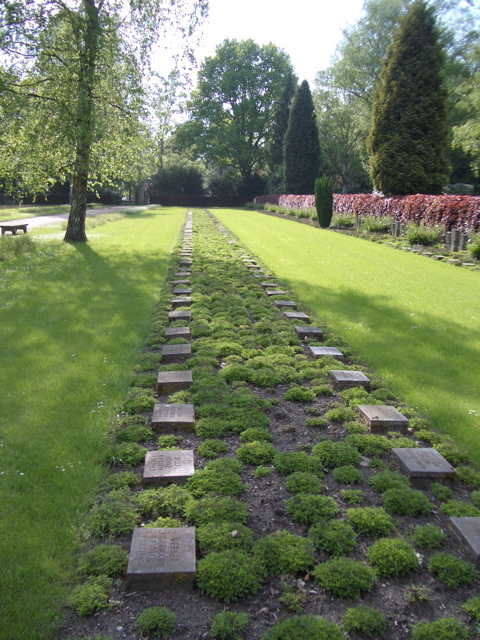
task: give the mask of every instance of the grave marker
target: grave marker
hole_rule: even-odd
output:
[[[363,372],[347,370],[330,370],[329,374],[333,382],[334,388],[340,390],[360,386],[368,389],[370,385],[370,380]]]
[[[282,290],[269,289],[265,289],[265,292],[267,296],[284,295],[286,295],[284,291]]]
[[[274,300],[274,302],[275,306],[279,309],[285,308],[296,309],[297,307],[296,303],[292,301]]]
[[[173,291],[174,294],[177,295],[187,295],[192,293],[192,289],[190,288],[175,287]]]
[[[194,408],[192,404],[157,404],[154,406],[151,424],[153,430],[158,432],[177,431],[185,431],[192,432],[194,425]]]
[[[178,338],[190,339],[191,336],[189,327],[178,327],[174,328],[167,328],[165,332],[165,339],[170,340]]]
[[[145,464],[143,476],[143,486],[166,486],[170,484],[182,484],[192,476],[194,472],[194,461],[193,450],[183,450],[167,451],[160,450],[156,451],[148,451],[145,458]]]
[[[195,540],[195,528],[169,528],[165,529],[149,528],[134,528],[126,577],[128,587],[140,590],[159,590],[180,588],[185,589],[192,589],[196,571]]]
[[[452,529],[460,541],[466,552],[470,557],[476,566],[480,569],[480,517],[451,517],[450,520]]]
[[[185,390],[189,388],[193,382],[192,375],[192,371],[187,370],[185,371],[166,371],[158,373],[156,388],[157,394],[162,395],[170,394],[181,390]]]
[[[283,314],[287,319],[291,320],[295,320],[302,321],[306,323],[307,323],[311,320],[310,319],[308,315],[302,312],[283,312]]]
[[[339,360],[344,360],[345,358],[344,354],[340,350],[335,347],[329,347],[307,346],[307,354],[314,358],[317,358],[326,356],[330,356],[335,358]]]
[[[190,285],[190,280],[188,279],[178,279],[180,280],[175,280],[171,283],[175,286],[180,285],[178,286],[185,285]]]
[[[400,413],[395,407],[383,405],[357,405],[361,418],[369,426],[372,433],[384,433],[390,431],[399,431],[406,434],[409,422],[407,418]]]
[[[397,460],[401,470],[410,480],[414,486],[420,489],[428,489],[431,482],[440,482],[452,487],[456,476],[456,472],[454,468],[439,452],[432,448],[393,448],[392,453]]]
[[[191,297],[189,296],[182,296],[178,297],[173,297],[171,300],[172,308],[175,309],[179,307],[190,306],[191,304]]]
[[[191,356],[191,345],[187,344],[173,345],[167,344],[162,347],[162,364],[183,363],[187,357]]]
[[[186,320],[190,321],[191,319],[191,312],[188,310],[176,310],[168,312],[168,316],[169,320]]]
[[[314,339],[319,341],[323,341],[324,333],[322,330],[316,327],[302,326],[295,326],[294,330],[297,334],[300,340],[309,339]]]
[[[260,286],[265,289],[265,288],[272,287],[278,287],[279,285],[275,283],[271,282],[259,282]],[[257,277],[256,275],[255,277]]]
[[[191,275],[191,271],[183,270],[185,271],[180,271],[175,273],[175,276],[180,278],[184,277],[188,277]]]

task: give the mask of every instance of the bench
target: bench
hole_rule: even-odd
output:
[[[18,230],[22,230],[25,235],[27,231],[28,224],[0,224],[1,233],[2,237],[7,231],[11,231],[12,235],[16,235]]]

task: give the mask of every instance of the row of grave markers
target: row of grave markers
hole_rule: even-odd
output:
[[[195,578],[196,561],[195,550],[195,528],[160,529],[152,528],[136,528],[133,535],[127,574],[127,584],[138,589],[153,590],[168,588],[180,584],[192,586]],[[401,470],[417,489],[427,489],[431,482],[441,482],[453,488],[456,472],[454,468],[435,448],[393,448],[392,452]],[[185,482],[194,472],[193,450],[153,451],[146,454],[143,482],[144,486],[158,486]],[[173,283],[172,309],[169,313],[169,319],[191,320],[191,311],[176,307],[188,307],[191,303],[189,278],[192,264],[192,213],[188,212],[179,264],[180,268]],[[310,358],[332,356],[340,362],[345,360],[344,354],[335,347],[308,346],[307,339],[323,340],[323,330],[311,325],[309,315],[297,311],[295,301],[274,300],[274,304],[286,318],[304,323],[293,327],[295,332],[303,343]],[[153,409],[152,429],[161,432],[194,431],[194,408],[192,404],[173,404],[157,403]],[[395,407],[386,405],[357,405],[360,418],[369,426],[371,433],[385,433],[389,431],[407,432],[409,421]],[[451,527],[470,557],[480,568],[480,517],[450,517]],[[192,383],[192,371],[168,371],[158,373],[156,391],[160,397],[188,388]],[[332,369],[329,373],[334,389],[340,390],[358,386],[370,389],[370,379],[361,371]],[[240,253],[241,258],[268,297],[272,298],[285,294],[249,255]],[[181,363],[191,355],[191,344],[173,345],[165,344],[162,350],[162,364]],[[165,336],[168,341],[178,337],[190,339],[190,327],[166,328]]]

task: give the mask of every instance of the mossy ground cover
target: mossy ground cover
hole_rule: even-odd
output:
[[[0,264],[0,324],[2,335],[0,346],[0,563],[2,570],[0,585],[1,639],[50,639],[65,590],[65,581],[72,579],[76,553],[83,538],[85,515],[104,470],[103,461],[109,431],[120,400],[128,387],[131,368],[150,326],[152,311],[166,272],[172,248],[185,215],[185,210],[157,208],[101,227],[89,233],[89,243],[80,245],[65,245],[61,240],[64,234],[59,228],[39,229],[27,235],[35,239],[35,250]]]
[[[215,216],[233,232],[247,248],[275,273],[282,284],[290,288],[304,305],[331,330],[341,335],[366,363],[380,375],[398,395],[431,419],[439,428],[467,445],[473,458],[480,463],[480,401],[477,391],[480,386],[480,334],[478,330],[480,315],[480,278],[479,274],[372,243],[255,212],[239,210],[214,210]]]

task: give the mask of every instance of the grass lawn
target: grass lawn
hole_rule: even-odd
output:
[[[63,232],[58,227],[35,230],[30,235],[39,239],[36,252],[0,264],[0,363],[0,565],[2,569],[0,584],[0,639],[51,640],[67,582],[72,576],[76,551],[83,540],[82,521],[104,471],[102,460],[116,407],[128,387],[131,370],[149,328],[152,310],[164,279],[171,252],[185,216],[185,209],[155,208],[88,232],[88,244],[72,245],[62,243]]]
[[[374,370],[384,378],[398,395],[424,415],[431,417],[435,425],[469,447],[472,458],[480,465],[480,274],[330,231],[315,228],[255,212],[219,209],[212,211],[219,220],[235,233],[244,245],[278,276],[279,281],[294,291],[298,299],[326,326],[343,337]]]

